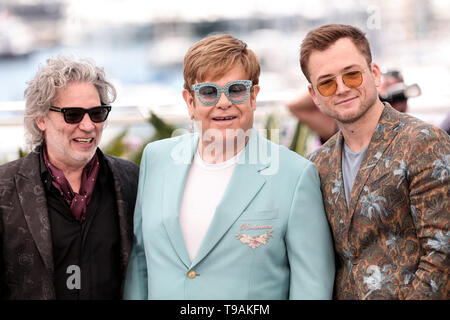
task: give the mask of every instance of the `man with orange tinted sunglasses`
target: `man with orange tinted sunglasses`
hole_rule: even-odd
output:
[[[285,104],[289,111],[317,135],[320,140],[320,144],[323,144],[338,131],[336,121],[322,112],[315,104],[311,96],[306,89],[300,95],[291,100],[285,102]],[[404,82],[403,77],[400,71],[393,69],[382,72],[381,79],[381,85],[377,87],[378,93],[380,97],[381,101],[389,102],[392,107],[398,111],[403,112],[407,112],[408,106],[408,99],[414,97],[421,95],[420,87],[416,84],[406,85]]]
[[[338,299],[447,299],[450,287],[448,279],[450,261],[448,256],[450,203],[448,199],[450,174],[450,138],[444,131],[403,113],[397,111],[388,104],[380,101],[377,91],[381,75],[380,68],[372,60],[369,44],[365,36],[359,29],[346,25],[325,25],[310,31],[302,43],[300,57],[301,68],[309,83],[309,92],[316,105],[327,115],[335,119],[340,130],[309,158],[318,166],[326,213],[333,231],[337,261],[334,297]]]

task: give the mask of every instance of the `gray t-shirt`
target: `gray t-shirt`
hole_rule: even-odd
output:
[[[367,147],[359,152],[355,152],[350,149],[344,141],[344,146],[342,154],[342,170],[344,185],[345,195],[347,203],[347,207],[350,208],[350,200],[351,192],[354,182],[356,176],[367,149]]]

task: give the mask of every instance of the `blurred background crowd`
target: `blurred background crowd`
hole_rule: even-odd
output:
[[[104,69],[118,90],[118,98],[114,104],[103,136],[102,147],[104,151],[139,162],[139,151],[146,142],[170,136],[176,128],[189,128],[189,118],[181,93],[183,85],[182,62],[188,47],[201,38],[214,33],[229,33],[244,41],[256,52],[261,64],[260,91],[255,119],[257,128],[278,129],[270,138],[303,154],[311,152],[317,145],[317,132],[302,125],[302,121],[288,105],[306,92],[307,82],[300,70],[298,59],[301,40],[311,28],[328,23],[342,23],[356,26],[366,33],[372,46],[373,58],[383,69],[388,80],[398,84],[389,92],[383,92],[392,99],[403,95],[404,111],[437,126],[443,125],[450,108],[450,0],[380,0],[376,1],[334,0],[301,1],[279,0],[229,0],[224,2],[167,0],[163,1],[126,0],[0,0],[0,164],[18,158],[24,145],[23,132],[23,94],[26,84],[48,57],[60,54],[91,58]]]

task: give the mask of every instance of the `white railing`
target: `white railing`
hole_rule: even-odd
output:
[[[107,144],[119,131],[127,127],[131,128],[136,127],[146,127],[151,113],[151,111],[168,123],[180,127],[189,127],[190,118],[189,118],[186,106],[181,104],[171,104],[154,106],[142,105],[114,105],[108,119],[108,123],[107,127],[104,131],[102,139],[102,145]],[[0,146],[0,164],[17,158],[19,148],[24,148],[24,136],[23,121],[24,101],[15,101],[13,102],[0,102],[0,135],[2,139]],[[295,126],[295,120],[286,109],[282,101],[278,99],[266,99],[258,100],[258,107],[255,113],[255,123],[257,127],[263,127],[266,119],[270,115],[274,115],[284,127],[290,125]]]
[[[181,103],[173,103],[164,105],[117,105],[113,104],[113,108],[108,119],[108,126],[103,135],[102,144],[106,144],[113,137],[117,134],[117,129],[126,127],[145,126],[148,121],[151,111],[164,120],[173,125],[187,127],[190,120],[188,116],[187,107]],[[17,158],[19,148],[24,146],[23,114],[24,108],[24,101],[15,101],[11,102],[0,102],[0,134],[1,138],[0,149],[0,164]],[[280,125],[280,130],[285,143],[291,133],[297,122],[296,118],[292,116],[284,105],[285,97],[292,97],[292,93],[285,93],[272,95],[258,96],[257,107],[255,113],[255,125],[258,129],[264,127],[265,121],[269,115],[274,115]],[[412,100],[408,110],[410,114],[430,123],[437,125],[442,121],[449,110],[445,103],[441,103],[433,105],[419,104],[415,104]]]

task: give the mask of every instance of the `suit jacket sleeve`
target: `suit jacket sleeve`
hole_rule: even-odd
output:
[[[319,179],[317,168],[313,163],[309,163],[300,177],[298,182],[296,188],[290,211],[290,216],[286,236],[288,256],[291,271],[290,286],[290,299],[332,299],[332,294],[335,270],[333,244],[329,226],[326,217],[323,205]]]
[[[409,176],[409,192],[411,211],[423,254],[420,259],[411,288],[404,298],[409,299],[447,299],[450,291],[449,276],[449,258],[448,254],[450,234],[449,227],[449,214],[450,210],[449,193],[450,177],[449,173],[450,155],[450,137],[442,131],[435,128],[430,131],[427,139],[416,141],[409,153],[409,162],[407,175]]]
[[[5,272],[3,253],[3,249],[4,245],[3,240],[3,231],[2,220],[3,220],[2,216],[3,214],[1,208],[0,209],[0,300],[4,299],[6,295],[6,285]]]
[[[146,165],[147,166],[146,160],[147,148],[143,152],[140,169],[138,191],[134,214],[134,233],[133,246],[127,270],[124,293],[124,299],[131,300],[148,300],[147,271],[147,267],[142,232],[142,199],[145,194]]]

